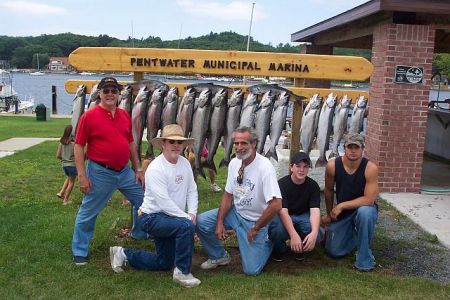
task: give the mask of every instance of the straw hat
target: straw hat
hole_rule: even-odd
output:
[[[171,124],[165,126],[162,131],[161,137],[157,137],[152,139],[151,142],[154,146],[160,148],[158,149],[162,149],[162,144],[165,139],[170,140],[183,141],[183,147],[190,145],[194,142],[194,139],[190,138],[186,138],[184,137],[182,128],[179,125],[175,124]]]

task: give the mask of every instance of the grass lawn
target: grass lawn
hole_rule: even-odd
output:
[[[0,141],[15,137],[61,137],[65,126],[70,124],[71,120],[67,118],[52,118],[47,121],[36,121],[35,115],[18,116],[0,115]]]
[[[153,248],[152,243],[147,241],[133,241],[121,235],[121,229],[129,225],[130,208],[120,204],[121,196],[118,192],[97,219],[95,235],[90,247],[89,265],[77,268],[72,262],[71,241],[75,216],[81,201],[81,195],[76,184],[71,205],[63,206],[56,194],[65,178],[59,163],[55,158],[57,141],[49,141],[4,158],[0,158],[0,211],[1,215],[0,232],[0,298],[5,299],[39,298],[46,299],[124,299],[160,299],[165,298],[188,299],[249,299],[272,298],[305,299],[315,298],[332,299],[353,298],[450,299],[450,285],[419,278],[402,277],[387,269],[379,269],[369,273],[360,273],[352,269],[352,257],[336,260],[326,257],[321,249],[315,250],[304,263],[292,261],[277,265],[270,262],[262,275],[255,277],[244,276],[241,270],[236,249],[232,246],[233,264],[213,271],[202,271],[198,264],[206,257],[200,245],[196,246],[193,269],[193,274],[203,281],[197,288],[187,289],[172,282],[171,272],[143,272],[128,268],[122,274],[116,274],[110,269],[108,247],[115,245],[144,248]],[[20,117],[0,117],[0,140],[15,136],[59,137],[63,127],[68,123],[68,119],[53,119],[47,122],[37,122],[34,118]],[[200,212],[218,206],[222,194],[211,192],[208,182],[199,177],[199,194]],[[218,175],[218,184],[223,187],[226,179],[226,169],[221,168]],[[378,231],[374,243],[381,243],[384,239],[383,232]],[[215,161],[220,161],[221,156],[219,152]]]

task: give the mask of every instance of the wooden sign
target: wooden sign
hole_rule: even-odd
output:
[[[89,47],[79,47],[69,55],[69,63],[79,71],[103,71],[169,74],[198,74],[266,76],[296,78],[325,79],[362,81],[369,78],[373,70],[372,64],[363,57],[278,53],[231,51],[205,50],[177,49],[133,48]]]

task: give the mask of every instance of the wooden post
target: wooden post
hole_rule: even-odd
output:
[[[291,135],[290,140],[291,138],[290,146],[291,144],[290,152],[290,156],[289,161],[291,161],[293,154],[299,151],[300,147],[300,129],[302,120],[303,110],[303,103],[301,102],[294,101],[293,104],[292,127],[291,125]],[[305,79],[294,78],[294,87],[303,87],[305,83]]]
[[[52,114],[57,114],[57,97],[56,86],[52,85]]]
[[[144,74],[143,72],[134,72],[133,78],[134,82],[135,82],[143,80]]]

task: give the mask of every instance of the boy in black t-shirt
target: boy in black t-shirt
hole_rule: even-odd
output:
[[[320,218],[320,189],[318,185],[314,180],[307,176],[312,163],[307,153],[299,152],[293,156],[290,168],[291,174],[281,178],[278,182],[282,196],[282,209],[274,219],[270,225],[269,230],[269,236],[274,245],[272,255],[272,259],[276,261],[282,261],[281,254],[287,251],[286,241],[290,239],[290,248],[296,255],[296,260],[304,260],[303,253],[311,251],[314,249],[319,232]]]

